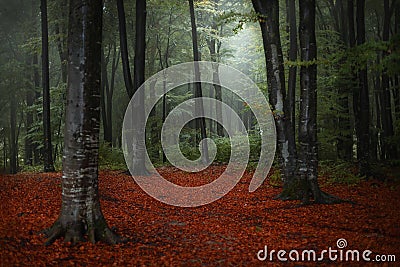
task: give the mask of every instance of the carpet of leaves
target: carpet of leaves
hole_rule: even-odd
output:
[[[112,246],[102,243],[93,244],[86,242],[73,246],[60,240],[49,246],[44,246],[45,237],[40,231],[51,226],[58,216],[61,203],[61,173],[26,173],[0,176],[0,266],[210,266],[275,266],[279,263],[275,256],[274,261],[258,261],[256,253],[266,245],[269,251],[283,249],[289,252],[292,248],[299,251],[313,249],[318,252],[329,247],[336,250],[336,242],[340,237],[348,240],[346,249],[373,250],[372,258],[377,254],[394,254],[399,265],[400,260],[400,214],[399,209],[400,197],[398,185],[374,181],[364,181],[354,186],[325,183],[322,178],[321,186],[324,191],[355,202],[332,205],[317,205],[299,206],[297,201],[280,201],[272,199],[282,190],[269,185],[268,180],[254,193],[247,192],[252,173],[246,173],[235,188],[223,198],[211,204],[195,208],[183,208],[166,205],[153,199],[140,189],[131,176],[115,171],[102,171],[99,178],[102,209],[109,225],[130,241],[126,243]],[[158,171],[174,183],[191,186],[208,183],[223,172],[224,166],[214,166],[196,174],[187,174],[171,167],[161,167]],[[316,265],[309,262],[285,263],[286,266]],[[334,264],[326,258],[319,264],[326,265]],[[338,261],[335,264],[348,266],[349,262]]]

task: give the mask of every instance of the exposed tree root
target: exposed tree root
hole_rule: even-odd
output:
[[[289,200],[300,200],[302,195],[299,189],[299,183],[298,181],[294,181],[290,183],[285,185],[284,186],[282,192],[273,198],[273,199],[278,200],[288,201]]]
[[[318,204],[337,204],[346,202],[349,202],[333,195],[327,193],[321,190],[320,189],[319,197],[314,199],[314,202]]]
[[[294,200],[301,200],[302,204],[300,205],[319,204],[334,204],[347,203],[356,204],[352,201],[342,199],[333,195],[327,193],[323,191],[317,186],[308,184],[305,188],[301,186],[301,183],[294,183],[290,186],[283,188],[282,192],[272,199],[279,200],[287,201]],[[314,201],[310,201],[311,198]]]
[[[290,190],[283,190],[283,191],[272,199],[277,200],[281,200],[285,201],[294,200],[299,200],[301,199],[300,195]]]
[[[48,246],[55,242],[58,239],[63,237],[65,242],[69,242],[74,245],[80,242],[89,241],[92,243],[95,243],[99,241],[104,242],[108,244],[114,244],[123,243],[127,242],[127,239],[121,237],[114,232],[107,226],[105,222],[97,223],[96,227],[93,227],[88,230],[85,230],[89,228],[82,223],[68,223],[65,227],[58,219],[53,225],[53,226],[43,231],[43,232],[47,238],[45,245]]]

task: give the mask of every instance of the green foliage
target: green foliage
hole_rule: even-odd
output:
[[[99,149],[99,165],[100,169],[117,170],[122,170],[127,169],[127,168],[122,150],[117,148],[113,148],[109,145],[111,144],[101,143]]]
[[[349,186],[358,184],[363,178],[358,176],[356,172],[356,168],[352,162],[341,162],[325,161],[321,161],[320,164],[320,176],[323,176],[327,178],[327,183],[332,184],[336,183],[349,185]]]
[[[275,169],[274,170],[271,175],[270,175],[268,180],[270,185],[276,187],[278,187],[282,185],[282,182],[281,173],[279,169],[279,168]]]

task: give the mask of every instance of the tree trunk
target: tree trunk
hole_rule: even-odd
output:
[[[389,77],[386,69],[383,69],[381,84],[382,88],[381,109],[383,131],[382,132],[383,137],[382,140],[382,144],[384,153],[383,157],[386,159],[393,159],[397,157],[396,146],[392,144],[391,139],[394,136],[393,121],[391,103],[391,98]],[[384,0],[384,19],[382,37],[383,42],[389,42],[389,35],[391,18],[394,10],[394,6],[393,3],[396,1],[392,1],[392,6],[391,8],[389,4],[389,0]],[[384,59],[389,53],[385,51],[382,56],[383,56],[382,61],[384,61]]]
[[[145,81],[145,54],[146,38],[145,40],[146,32],[146,0],[136,0],[136,20],[135,45],[134,68],[134,81],[133,83],[134,89],[135,94],[139,88]],[[149,173],[145,165],[145,137],[140,133],[140,129],[145,129],[144,108],[145,103],[144,100],[144,92],[141,90],[138,95],[139,99],[139,105],[133,107],[132,111],[133,111],[132,117],[138,126],[134,130],[133,136],[134,136],[132,144],[133,146],[133,156],[132,175],[148,175]]]
[[[48,45],[48,36],[47,13],[47,0],[41,0],[41,16],[42,38],[42,75],[43,97],[43,118],[44,140],[43,158],[44,160],[44,172],[51,172],[55,171],[53,162],[52,151],[51,132],[51,128],[50,103],[50,98],[49,75],[49,68]]]
[[[61,64],[61,74],[62,82],[65,84],[67,81],[67,48],[66,46],[67,26],[66,24],[68,19],[67,16],[67,1],[66,1],[60,0],[62,1],[58,1],[59,6],[60,17],[56,22],[55,29],[56,39],[56,43],[59,56]]]
[[[281,172],[283,183],[283,192],[276,198],[285,199],[297,198],[296,193],[294,188],[295,184],[296,162],[295,147],[295,138],[293,130],[290,124],[290,113],[291,108],[289,102],[286,98],[283,60],[279,28],[279,0],[269,0],[265,1],[257,0],[252,0],[253,6],[258,15],[262,34],[267,73],[267,81],[269,97],[269,103],[273,112],[277,131],[277,149],[278,157],[281,167]]]
[[[109,147],[111,145],[108,134],[109,124],[108,126],[107,114],[106,101],[107,95],[107,91],[109,91],[108,73],[107,69],[109,52],[106,60],[106,57],[105,59],[104,47],[102,47],[101,60],[101,81],[100,98],[101,116],[103,125],[103,129],[104,141]]]
[[[93,243],[99,240],[111,243],[116,243],[120,240],[108,227],[101,211],[98,190],[98,158],[100,115],[100,94],[101,64],[102,6],[101,1],[89,0],[83,3],[76,0],[70,0],[68,44],[68,76],[66,118],[64,141],[65,145],[64,151],[62,189],[62,205],[59,217],[52,227],[46,231],[48,236],[46,244],[50,244],[60,237],[64,237],[64,241],[74,243],[84,240],[85,235]]]
[[[294,63],[297,59],[297,52],[298,48],[297,39],[296,13],[295,4],[296,6],[296,0],[288,0],[288,4],[287,9],[289,24],[289,40],[290,44],[289,51],[289,60]],[[288,88],[288,95],[287,97],[289,104],[290,109],[289,110],[290,113],[288,117],[290,118],[290,127],[292,127],[292,132],[295,133],[295,100],[296,84],[297,66],[293,65],[289,67]],[[291,146],[294,147],[296,146]],[[294,153],[296,152],[291,152]]]
[[[302,63],[308,62],[310,66],[301,66],[300,71],[300,81],[301,95],[299,121],[299,134],[298,138],[299,142],[299,173],[304,189],[302,199],[303,203],[309,202],[310,191],[313,195],[315,201],[319,201],[321,197],[321,193],[319,187],[317,179],[318,175],[318,169],[317,124],[316,118],[317,106],[317,66],[315,62],[317,53],[315,34],[315,0],[302,0],[299,5],[300,15],[300,21],[299,30],[301,53],[301,59]]]
[[[122,64],[123,69],[123,73],[125,85],[129,98],[131,99],[134,94],[134,88],[131,76],[129,61],[127,42],[126,26],[124,6],[123,4],[123,0],[117,0],[118,19],[119,23],[120,44]]]
[[[189,4],[191,23],[192,33],[193,55],[194,60],[195,64],[194,66],[195,72],[195,78],[197,81],[200,80],[200,73],[198,64],[195,63],[200,60],[198,48],[197,35],[197,28],[195,19],[194,6],[193,0],[189,0]],[[204,116],[204,112],[203,101],[201,100],[202,96],[202,90],[200,82],[195,82],[195,97],[197,98],[195,104],[197,108],[197,114],[201,117],[197,119],[201,134],[201,139],[203,140],[207,138],[206,129],[206,125]],[[207,142],[202,142],[202,162],[205,164],[209,162],[208,147]]]
[[[321,191],[318,182],[318,156],[317,133],[317,63],[315,62],[317,58],[317,49],[315,31],[315,0],[301,0],[299,6],[300,21],[299,24],[299,32],[301,52],[301,60],[303,64],[300,69],[300,83],[301,95],[299,121],[299,151],[298,155],[299,169],[299,173],[302,190],[302,202],[305,204],[309,203],[311,194],[315,203],[334,203],[342,201],[337,198]]]
[[[358,149],[359,171],[360,176],[370,176],[369,163],[369,144],[370,140],[369,129],[370,122],[369,109],[369,98],[368,85],[367,68],[366,66],[360,70],[358,74],[359,78],[359,91],[356,104],[357,104],[358,112],[359,117],[355,112],[356,118],[359,118],[358,125],[359,123],[357,136],[358,142]],[[356,16],[357,24],[357,45],[362,45],[365,41],[365,15],[364,17],[365,0],[357,0],[357,18]]]
[[[116,70],[118,66],[118,62],[119,54],[118,55],[115,42],[112,46],[113,54],[112,52],[111,73],[110,81],[108,78],[108,65],[110,52],[109,50],[108,55],[105,59],[104,50],[102,48],[102,72],[101,95],[101,110],[102,110],[101,114],[103,125],[104,136],[104,140],[108,145],[112,146],[113,137],[112,134],[113,129],[112,124],[112,101],[115,83],[115,78]],[[111,49],[111,47],[108,48]]]
[[[40,77],[38,69],[38,55],[35,53],[34,52],[33,59],[33,76],[34,92],[34,96],[35,100],[34,101],[38,99],[40,95],[38,88],[40,88]],[[38,147],[38,144],[35,144],[33,148],[33,157],[34,165],[38,165],[40,162],[40,157],[41,151]],[[39,120],[37,117],[36,120]]]
[[[10,144],[9,142],[10,148],[10,173],[15,175],[18,171],[17,166],[17,153],[18,155],[17,146],[17,139],[16,135],[17,129],[16,130],[17,104],[16,99],[15,92],[12,92],[10,96]]]
[[[25,149],[24,164],[32,166],[33,164],[33,148],[34,148],[30,134],[32,134],[32,132],[31,128],[33,124],[34,120],[33,119],[33,114],[29,109],[33,106],[34,102],[34,89],[36,88],[29,88],[26,92],[26,103],[28,111],[25,113],[27,113],[26,118],[26,126]]]
[[[213,85],[215,93],[214,95],[215,99],[221,101],[216,103],[216,108],[215,106],[217,120],[222,122],[222,109],[221,105],[222,99],[222,92],[220,84],[219,86],[220,81],[219,76],[219,68],[217,64],[214,69],[213,76],[213,80],[214,84]],[[210,53],[210,57],[212,62],[219,62],[220,55],[219,54],[218,48],[221,44],[219,40],[217,40],[214,36],[210,36],[210,38],[208,41],[208,46]],[[218,32],[218,28],[217,21],[215,17],[213,17],[212,25],[211,27],[212,35],[216,35]],[[216,122],[216,132],[218,136],[223,137],[224,135],[224,130],[222,124]],[[212,0],[216,8],[218,6],[219,0]],[[211,133],[211,128],[210,131]]]
[[[350,81],[356,80],[356,77],[354,77],[353,73],[342,73],[343,84],[340,84],[338,90],[338,104],[340,108],[340,116],[338,117],[338,121],[339,135],[337,139],[337,154],[338,158],[344,161],[348,161],[352,160],[353,156],[353,148],[352,127],[350,119],[349,94],[354,86],[352,82],[348,83],[348,77]],[[350,44],[350,36],[351,34],[354,41],[354,23],[353,4],[352,0],[347,2],[349,14],[345,14],[344,11],[343,3],[341,0],[338,4],[339,6],[337,10],[340,21],[340,35],[343,43],[350,47],[355,46]],[[346,16],[348,20],[348,22],[346,26]],[[344,63],[345,59],[344,60],[340,63]]]

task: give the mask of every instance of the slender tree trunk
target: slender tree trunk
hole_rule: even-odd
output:
[[[28,89],[26,92],[26,101],[27,109],[26,122],[25,151],[24,160],[24,164],[32,166],[33,164],[33,157],[34,147],[31,135],[32,131],[31,127],[32,127],[34,120],[33,116],[33,112],[28,110],[34,105],[35,99],[35,93],[36,87],[34,79],[34,71],[30,76],[33,82],[33,87]],[[32,10],[31,17],[32,21],[35,21],[36,11],[36,3],[32,0]],[[27,65],[30,65],[34,68],[38,67],[34,65],[35,58],[37,62],[37,55],[35,53],[29,61],[28,59]],[[36,27],[35,23],[34,24]]]
[[[54,168],[52,152],[51,130],[51,126],[50,119],[51,121],[50,110],[50,98],[49,75],[49,68],[48,45],[48,36],[47,13],[47,0],[41,0],[41,16],[42,38],[42,75],[43,97],[43,118],[44,140],[44,147],[43,151],[44,163],[44,172],[52,172],[55,170]]]
[[[285,199],[297,198],[295,186],[296,158],[294,146],[295,142],[293,128],[290,124],[290,107],[289,102],[286,98],[283,60],[279,28],[279,0],[269,0],[265,1],[257,0],[252,0],[253,6],[259,17],[259,22],[262,34],[267,74],[267,81],[269,97],[269,103],[273,112],[277,131],[277,149],[278,157],[281,167],[281,172],[283,183],[283,192],[276,198]]]
[[[10,143],[9,141],[10,149],[10,173],[15,175],[18,171],[17,166],[17,139],[16,134],[17,130],[16,127],[17,107],[15,92],[12,92],[10,96]]]
[[[288,0],[288,4],[287,9],[289,24],[289,41],[290,45],[289,50],[289,60],[292,62],[296,62],[297,58],[297,52],[298,48],[297,39],[296,11],[295,4],[296,6],[296,0]],[[295,98],[296,86],[297,66],[292,64],[289,68],[288,87],[288,96],[287,96],[290,108],[290,113],[288,117],[290,118],[290,124],[292,128],[291,132],[295,133]],[[294,144],[292,147],[296,146]],[[296,152],[291,152],[294,153]]]
[[[112,145],[113,135],[113,124],[112,120],[113,108],[113,97],[115,86],[115,82],[116,72],[118,67],[120,54],[120,51],[117,52],[116,45],[116,43],[114,43],[114,49],[112,63],[111,69],[110,88],[106,95],[107,95],[107,102],[106,100],[107,106],[107,114],[106,118],[108,122],[108,128],[107,139]]]
[[[7,147],[6,134],[4,134],[3,139],[3,160],[4,158],[3,166],[5,172],[7,169]]]
[[[134,88],[131,76],[129,61],[127,42],[126,25],[125,16],[125,12],[123,2],[123,0],[117,0],[118,19],[119,23],[120,46],[122,63],[124,80],[126,89],[129,97],[131,99],[134,94]]]
[[[296,85],[297,65],[289,66],[288,89],[288,94],[287,98],[288,104],[288,115],[287,115],[290,120],[290,125],[291,129],[287,129],[289,155],[293,158],[292,161],[297,161],[297,152],[295,138],[295,120],[296,116],[295,111],[296,104],[295,100],[296,90]],[[297,37],[296,12],[296,0],[288,0],[289,29],[289,39],[290,43],[289,52],[289,60],[293,62],[297,61],[297,52],[298,48]],[[295,166],[293,166],[291,171],[295,171]],[[295,165],[295,162],[291,163]]]
[[[398,74],[393,78],[394,80],[394,88],[393,92],[394,96],[395,114],[395,116],[396,120],[400,120],[400,86],[399,81],[400,75]],[[395,6],[394,30],[394,34],[397,35],[399,34],[400,24],[400,3],[397,3]],[[398,148],[400,148],[399,145]]]
[[[189,5],[191,22],[192,34],[193,54],[195,65],[194,64],[195,72],[195,79],[200,81],[200,73],[198,64],[195,63],[200,59],[198,48],[197,37],[197,28],[195,19],[194,6],[193,0],[189,0]],[[197,121],[200,128],[201,134],[201,139],[203,140],[207,138],[206,129],[206,124],[204,116],[204,111],[203,102],[200,98],[202,97],[202,90],[200,82],[195,82],[195,96],[197,99],[195,104],[198,109],[198,113],[200,117]],[[209,162],[208,147],[207,142],[202,142],[202,160],[204,164]]]
[[[219,40],[217,40],[214,36],[210,36],[210,38],[208,41],[208,47],[210,52],[211,62],[219,62],[219,57],[220,57],[219,53],[218,48],[221,45]],[[214,68],[213,76],[213,80],[214,84],[213,85],[215,93],[213,97],[217,100],[222,101],[222,95],[221,86],[219,85],[220,81],[219,76],[219,68],[217,64]],[[221,103],[217,102],[215,107],[217,120],[222,122],[222,110]],[[224,136],[224,132],[222,124],[216,122],[216,131],[217,135],[222,137]],[[218,33],[218,27],[217,22],[215,17],[213,17],[212,26],[211,25],[212,34],[215,35]],[[217,9],[220,0],[212,0]]]
[[[67,27],[66,23],[68,19],[67,16],[67,1],[60,0],[62,1],[58,1],[60,5],[59,9],[58,9],[60,13],[60,17],[56,22],[55,29],[56,39],[56,43],[59,56],[61,64],[61,75],[62,81],[65,85],[67,81],[67,49],[66,45]]]
[[[396,146],[392,144],[391,138],[392,138],[394,134],[393,123],[391,98],[389,77],[386,68],[382,74],[382,96],[381,103],[382,110],[381,114],[382,116],[383,132],[382,145],[384,149],[385,154],[383,156],[387,159],[393,159],[397,157]],[[382,37],[382,41],[389,42],[390,26],[391,18],[394,10],[394,6],[391,7],[389,4],[389,0],[384,0],[384,19]],[[383,60],[388,54],[387,52],[383,52]],[[392,0],[392,5],[396,1]]]
[[[104,47],[102,47],[101,62],[101,83],[100,96],[101,116],[103,124],[103,129],[104,141],[108,146],[111,145],[108,139],[108,122],[107,118],[106,101],[106,91],[108,91],[109,84],[108,83],[108,74],[107,70],[108,56],[106,60],[106,58],[104,50]]]
[[[34,89],[36,88],[29,88],[26,92],[26,103],[28,111],[25,113],[27,113],[26,118],[26,124],[25,151],[24,164],[32,166],[33,164],[33,151],[34,147],[33,145],[31,136],[32,132],[31,128],[33,124],[34,120],[33,119],[33,112],[28,110],[33,106],[34,102]]]
[[[118,62],[118,57],[117,53],[116,44],[113,44],[112,47],[113,52],[112,55],[111,69],[111,73],[110,82],[108,79],[108,72],[107,68],[108,68],[109,57],[110,51],[105,59],[104,48],[102,54],[102,73],[101,96],[101,107],[102,113],[101,111],[104,133],[104,140],[108,145],[112,146],[112,100],[115,83],[115,75]]]
[[[339,131],[337,138],[337,157],[342,160],[347,161],[351,160],[353,156],[352,149],[353,144],[352,133],[352,127],[350,119],[349,98],[349,93],[354,86],[350,81],[354,80],[351,74],[340,71],[341,76],[339,80],[343,81],[338,87],[338,98],[337,102],[339,109],[339,115],[336,121]],[[346,19],[354,19],[353,15],[349,16],[345,12],[343,0],[334,1],[329,1],[334,17],[338,20],[335,29],[340,35],[343,44],[349,45],[349,30],[348,30],[350,21],[347,23]],[[341,66],[345,61],[344,57],[336,67],[341,70]]]
[[[74,243],[85,240],[85,235],[93,243],[99,240],[115,244],[121,240],[109,229],[101,211],[98,190],[98,158],[100,115],[100,92],[101,66],[102,5],[101,1],[89,0],[83,3],[76,0],[70,0],[68,43],[68,88],[64,142],[65,146],[64,151],[62,189],[62,205],[59,217],[52,227],[47,230],[48,239],[46,244],[50,244],[60,237],[64,237],[64,241]]]
[[[359,118],[358,125],[358,152],[359,168],[359,172],[361,176],[370,176],[369,165],[369,145],[370,139],[369,128],[370,124],[369,99],[368,80],[367,73],[367,68],[365,67],[360,70],[358,74],[359,78],[359,92],[357,101],[358,115],[356,113],[356,118]],[[365,5],[365,0],[357,0],[357,45],[362,45],[365,41],[365,17],[364,13]]]
[[[138,131],[134,133],[133,144],[133,162],[132,169],[134,173],[131,175],[148,175],[149,173],[145,165],[145,136],[140,134],[140,129],[145,129],[144,106],[145,105],[144,98],[144,91],[137,91],[144,82],[145,80],[145,54],[146,38],[145,40],[146,32],[146,0],[136,0],[136,28],[134,66],[134,80],[133,84],[134,88],[134,93],[138,92],[139,101],[140,105],[134,106],[132,110],[133,112],[132,116],[139,127],[133,129]]]
[[[35,52],[32,59],[33,69],[33,74],[34,94],[34,102],[38,99],[40,95],[39,91],[40,85],[40,77],[38,69],[38,56]],[[33,159],[34,165],[38,165],[40,163],[41,151],[38,147],[38,144],[34,144],[33,151]],[[36,112],[35,120],[39,120],[39,119]]]

